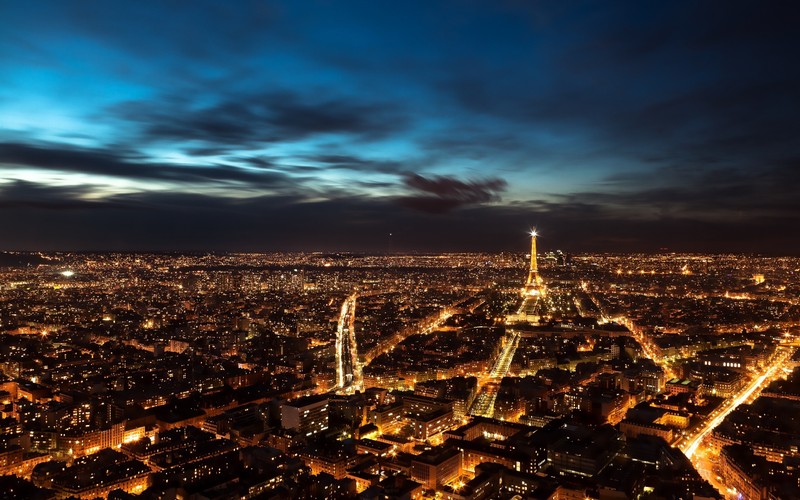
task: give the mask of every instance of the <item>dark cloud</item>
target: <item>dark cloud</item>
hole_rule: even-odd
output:
[[[523,251],[527,242],[524,229],[533,225],[542,228],[541,248],[545,251],[559,248],[568,251],[655,251],[665,248],[676,251],[800,254],[800,235],[788,229],[798,226],[796,217],[754,215],[737,219],[702,220],[678,215],[643,214],[635,218],[620,218],[618,214],[597,202],[535,202],[504,205],[471,205],[437,215],[398,207],[395,199],[348,196],[312,202],[298,195],[268,196],[233,199],[186,193],[165,192],[116,195],[98,203],[81,201],[82,190],[48,188],[24,183],[3,187],[2,198],[18,201],[0,206],[0,233],[15,237],[4,241],[5,250],[56,250],[72,249],[269,251],[280,250],[414,251],[423,248],[430,251]],[[70,206],[70,210],[51,209]],[[447,188],[431,187],[438,192]]]
[[[308,155],[303,158],[326,169],[335,169],[350,170],[359,172],[370,173],[399,174],[406,172],[415,165],[413,162],[403,162],[387,160],[380,160],[360,157],[348,154],[317,154],[315,155]]]
[[[0,162],[7,168],[21,167],[68,172],[74,172],[131,179],[205,184],[216,183],[244,183],[255,188],[277,188],[292,186],[295,182],[284,174],[272,171],[259,171],[249,170],[230,165],[218,164],[206,166],[196,165],[178,165],[152,162],[140,155],[128,152],[78,148],[73,146],[47,143],[34,145],[21,143],[6,142],[0,144]]]
[[[800,38],[794,22],[800,12],[798,5],[788,2],[768,6],[741,1],[723,10],[713,3],[680,3],[600,9],[570,26],[571,37],[549,51],[551,57],[542,65],[505,68],[515,78],[491,78],[492,68],[480,64],[458,68],[439,82],[439,89],[462,109],[490,118],[508,120],[516,131],[544,129],[550,133],[535,136],[521,147],[535,152],[552,149],[551,137],[558,137],[554,144],[575,143],[588,155],[579,159],[570,151],[557,151],[557,156],[592,166],[601,158],[615,157],[642,170],[649,168],[645,159],[657,156],[667,157],[673,162],[691,162],[696,166],[718,161],[759,168],[758,162],[796,156],[800,148],[792,138],[800,135],[800,123],[793,113],[800,105],[800,67],[794,61]],[[483,135],[490,138],[493,132],[489,129]]]
[[[471,111],[513,121],[517,127],[526,127],[533,123],[547,124],[554,134],[584,138],[581,147],[595,151],[595,158],[616,155],[638,163],[660,156],[671,161],[752,163],[759,160],[797,154],[800,149],[790,138],[800,134],[800,122],[795,119],[793,110],[800,106],[800,73],[796,77],[786,74],[777,82],[716,82],[685,91],[651,96],[647,99],[623,99],[618,90],[608,94],[599,89],[565,87],[552,93],[531,95],[522,88],[508,88],[478,80],[451,81],[451,91],[460,104]],[[550,150],[553,146],[548,138],[527,144],[526,149]],[[484,140],[476,137],[473,143],[478,147]],[[558,153],[563,157],[571,153],[567,151]]]
[[[55,187],[21,180],[14,180],[0,185],[0,210],[9,209],[34,209],[55,210],[90,209],[108,207],[109,203],[104,200],[91,200],[86,198],[92,191],[89,187],[81,186]]]
[[[451,157],[455,156],[477,160],[483,160],[508,154],[510,152],[531,151],[532,147],[524,142],[514,130],[501,133],[479,129],[472,127],[452,130],[445,134],[429,136],[420,141],[421,147],[436,157]]]
[[[338,96],[327,96],[327,91],[312,96],[284,90],[254,93],[239,93],[221,98],[216,104],[200,107],[181,96],[164,96],[154,101],[130,102],[115,105],[109,111],[123,121],[134,126],[139,139],[148,142],[201,141],[206,145],[200,148],[199,152],[225,151],[229,148],[248,149],[281,142],[302,140],[316,135],[335,134],[349,136],[355,140],[374,140],[403,129],[408,125],[408,118],[396,105],[385,102],[376,102]]]
[[[704,165],[699,167],[688,164],[662,167],[647,173],[615,175],[612,184],[615,189],[603,192],[578,192],[562,197],[567,201],[590,200],[615,210],[622,217],[630,217],[646,212],[678,215],[702,220],[727,218],[731,220],[750,219],[760,216],[777,217],[800,217],[800,198],[796,193],[796,186],[800,185],[800,159],[788,159],[780,162],[766,162],[757,168]]]
[[[399,197],[397,200],[401,205],[425,212],[432,213],[443,213],[464,206],[496,201],[500,201],[500,194],[507,186],[506,181],[498,178],[464,181],[449,176],[433,176],[427,177],[417,174],[409,174],[403,177],[404,185],[414,193],[408,196]]]

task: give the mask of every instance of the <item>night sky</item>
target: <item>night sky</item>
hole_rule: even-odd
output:
[[[799,2],[719,2],[425,1],[148,2],[24,0],[0,4],[0,250],[434,251],[525,250],[527,229],[537,226],[542,250],[591,251],[717,251],[800,254],[800,13]]]

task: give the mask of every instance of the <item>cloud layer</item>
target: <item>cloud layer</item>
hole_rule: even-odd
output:
[[[277,2],[172,4],[157,2],[105,2],[91,7],[39,0],[4,8],[7,29],[0,46],[0,228],[2,249],[189,249],[508,250],[524,249],[524,229],[539,225],[548,244],[570,250],[697,250],[800,253],[800,203],[796,194],[800,181],[800,84],[798,6],[793,3],[730,2],[720,6],[687,1],[647,4],[477,2],[405,2],[393,5]]]

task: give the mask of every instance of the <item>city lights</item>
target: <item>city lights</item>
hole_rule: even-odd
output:
[[[280,466],[261,482],[264,491],[295,477],[298,495],[323,487],[321,472],[331,475],[339,489],[352,477],[356,493],[374,486],[374,475],[432,495],[499,485],[509,494],[529,493],[546,479],[558,484],[567,476],[614,489],[605,473],[656,443],[664,462],[644,467],[646,477],[657,477],[659,467],[682,467],[664,487],[706,496],[749,485],[743,460],[781,477],[780,461],[797,453],[781,436],[791,431],[791,421],[773,420],[772,413],[795,411],[794,390],[800,391],[797,354],[800,304],[793,292],[798,259],[760,257],[620,254],[573,254],[537,247],[537,233],[531,232],[530,254],[342,255],[297,254],[58,254],[42,266],[0,269],[0,320],[4,350],[0,354],[7,441],[27,436],[1,470],[42,486],[47,463],[65,462],[50,482],[61,494],[103,496],[115,488],[144,495],[165,482],[180,480],[199,485],[258,472],[248,464],[263,454]],[[78,483],[71,479],[89,467],[104,471]],[[757,434],[742,425],[750,421],[765,427]],[[66,268],[81,280],[58,280]],[[285,467],[298,459],[301,469]]]
[[[576,499],[800,500],[800,127],[799,2],[369,2],[224,2],[27,0],[2,2],[0,76],[0,497],[28,499]]]

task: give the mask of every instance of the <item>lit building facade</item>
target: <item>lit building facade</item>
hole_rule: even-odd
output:
[[[320,397],[313,397],[299,398],[285,403],[281,405],[281,428],[286,429],[293,430],[304,436],[310,436],[320,433],[328,428],[328,399],[326,396]]]

